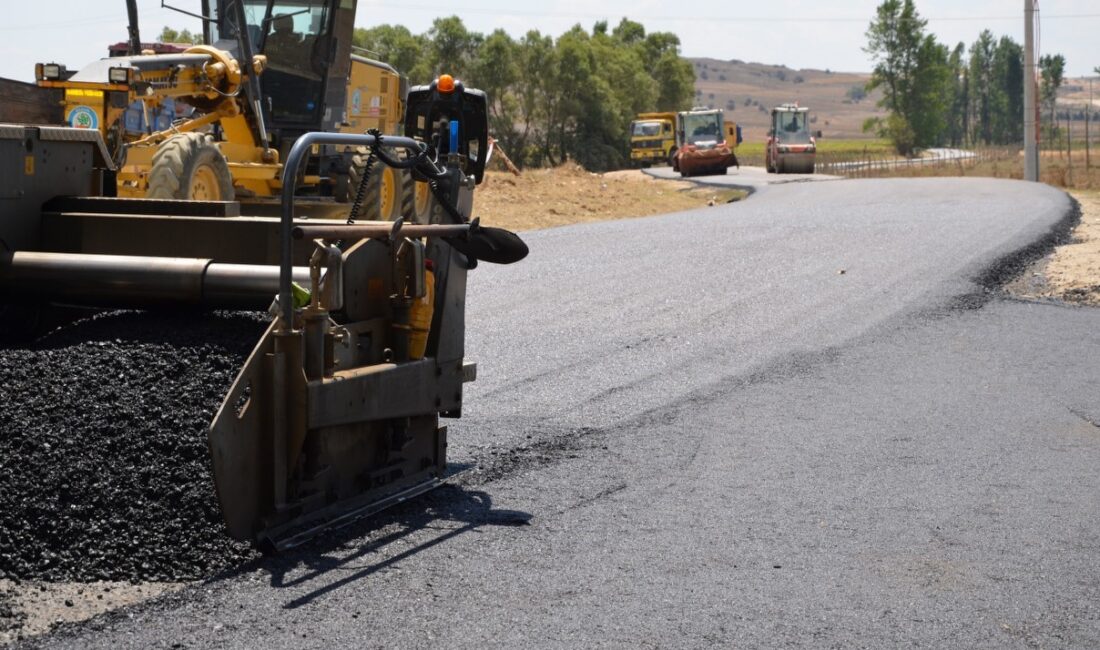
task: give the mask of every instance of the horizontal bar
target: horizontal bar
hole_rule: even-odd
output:
[[[268,306],[279,289],[279,266],[213,263],[210,259],[140,256],[29,252],[18,251],[13,253],[0,253],[0,294],[35,300],[53,300],[88,306],[121,307],[141,307],[176,304],[245,309],[262,309]],[[309,285],[309,268],[293,267],[293,280]]]
[[[443,225],[401,225],[398,229],[392,224],[369,223],[365,224],[310,225],[293,227],[292,235],[294,239],[322,239],[326,240],[349,239],[383,239],[395,236],[416,238],[421,237],[454,237],[466,235],[471,227],[467,224]]]

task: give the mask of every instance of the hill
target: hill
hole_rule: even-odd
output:
[[[725,109],[727,118],[742,126],[745,141],[760,141],[766,138],[770,109],[777,104],[796,102],[811,109],[814,130],[822,130],[824,138],[871,138],[861,130],[864,119],[884,113],[875,106],[878,99],[877,93],[857,100],[848,95],[853,88],[862,88],[870,78],[869,73],[848,73],[809,69],[795,70],[785,66],[701,58],[689,58],[696,71],[696,104]]]

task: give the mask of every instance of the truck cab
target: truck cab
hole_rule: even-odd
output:
[[[630,153],[632,165],[646,167],[652,164],[670,162],[675,149],[674,125],[676,117],[676,113],[642,113],[630,124]]]

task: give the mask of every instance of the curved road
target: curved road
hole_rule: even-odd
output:
[[[1100,311],[1007,300],[977,284],[1011,268],[997,261],[1049,234],[1071,211],[1067,196],[1047,187],[1006,181],[938,180],[834,181],[766,188],[742,203],[661,217],[569,227],[528,234],[531,258],[514,267],[478,269],[469,290],[469,356],[479,361],[479,380],[469,388],[465,417],[451,426],[452,459],[473,467],[451,485],[318,548],[241,568],[240,572],[40,640],[47,647],[871,647],[1100,647],[1100,471]]]

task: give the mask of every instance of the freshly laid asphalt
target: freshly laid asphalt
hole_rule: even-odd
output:
[[[468,307],[468,357],[479,362],[479,380],[467,388],[465,417],[450,424],[451,461],[469,470],[454,483],[322,543],[284,557],[255,561],[182,592],[34,640],[44,647],[671,647],[1099,647],[1100,624],[1100,310],[1013,301],[990,287],[1020,268],[1017,252],[1062,231],[1073,208],[1067,196],[1046,186],[992,180],[916,179],[806,183],[763,188],[745,202],[661,217],[567,227],[527,234],[532,255],[512,268],[483,265],[472,274]]]

